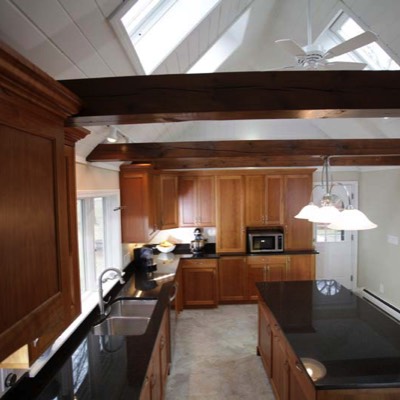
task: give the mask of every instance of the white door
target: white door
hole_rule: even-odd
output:
[[[314,224],[315,244],[316,249],[319,253],[316,257],[316,279],[334,279],[347,288],[351,290],[356,287],[357,259],[357,231],[339,231],[328,229],[322,224]],[[357,182],[343,182],[346,188],[340,185],[336,185],[331,192],[340,197],[344,204],[344,207],[348,205],[348,197],[346,193],[346,189],[349,193],[353,206],[357,208]],[[323,194],[323,189],[318,187],[314,191],[314,201],[317,205]]]

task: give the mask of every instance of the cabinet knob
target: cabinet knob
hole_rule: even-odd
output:
[[[303,373],[303,369],[300,364],[299,362],[296,362],[295,366],[298,371],[302,373]]]

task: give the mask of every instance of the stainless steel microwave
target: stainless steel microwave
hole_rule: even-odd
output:
[[[266,230],[248,230],[247,233],[248,247],[248,251],[251,253],[281,252],[283,252],[284,244],[284,237],[283,232],[278,231]]]

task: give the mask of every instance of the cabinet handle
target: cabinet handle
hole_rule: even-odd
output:
[[[38,343],[40,339],[39,337],[33,340],[33,346],[36,347],[37,347]]]
[[[160,348],[163,349],[165,345],[165,338],[166,337],[162,336],[160,342]]]
[[[150,381],[151,387],[154,387],[156,383],[156,378],[154,374],[152,374],[151,377],[151,383]]]
[[[170,302],[173,302],[174,301],[176,297],[178,292],[179,284],[180,283],[176,282],[173,285],[174,289],[175,289],[173,294],[169,299]]]

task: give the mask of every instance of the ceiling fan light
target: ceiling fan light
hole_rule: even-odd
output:
[[[360,211],[356,209],[350,208],[352,209],[347,209],[342,211],[337,218],[332,223],[328,225],[328,228],[338,230],[364,230],[373,229],[377,227],[377,225],[368,219],[366,215]]]
[[[337,219],[340,213],[340,212],[335,206],[331,205],[330,205],[319,207],[308,220],[311,222],[316,223],[331,223]]]
[[[295,218],[300,219],[304,219],[309,220],[314,214],[316,212],[319,210],[319,207],[317,206],[312,202],[309,203],[309,204],[303,207],[297,215],[295,215]]]

